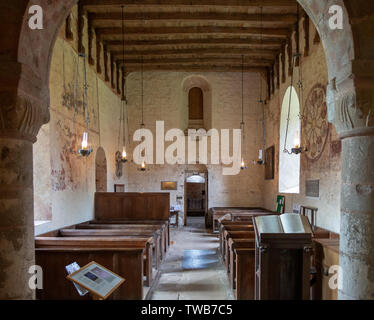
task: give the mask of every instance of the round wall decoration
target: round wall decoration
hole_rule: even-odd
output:
[[[327,115],[326,94],[326,87],[320,84],[316,84],[309,93],[304,108],[302,124],[302,131],[303,145],[307,147],[308,151],[304,154],[311,160],[317,160],[323,152],[328,136],[329,127]]]

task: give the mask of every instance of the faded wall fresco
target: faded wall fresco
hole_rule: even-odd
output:
[[[87,64],[88,103],[89,111],[89,142],[93,148],[93,153],[87,158],[81,157],[77,152],[81,145],[82,136],[86,126],[85,122],[83,100],[83,59],[78,60],[76,35],[73,41],[66,41],[63,26],[55,45],[52,58],[50,77],[50,122],[42,128],[38,136],[38,140],[34,147],[34,183],[35,191],[34,196],[35,220],[46,220],[50,222],[35,226],[38,234],[91,219],[93,215],[93,197],[96,190],[95,171],[95,157],[97,149],[101,146],[105,153],[107,160],[106,184],[105,189],[113,192],[115,183],[127,184],[127,171],[124,167],[124,174],[119,180],[115,175],[115,165],[114,156],[118,148],[118,138],[120,107],[120,97],[103,80],[101,75],[97,75],[94,67]],[[87,37],[83,40],[87,48]],[[77,75],[77,63],[79,63],[79,71]],[[78,92],[76,95],[76,86],[78,82]]]
[[[329,124],[327,139],[322,152],[320,156],[314,160],[308,159],[305,155],[301,155],[300,186],[300,194],[285,194],[286,198],[286,212],[292,212],[293,205],[302,205],[316,207],[318,208],[317,219],[316,223],[319,226],[338,233],[340,229],[340,192],[341,158],[341,144],[339,140],[335,129],[333,125]],[[275,160],[275,179],[273,180],[264,182],[264,202],[266,207],[275,210],[275,199],[278,192],[279,156],[279,149],[280,143],[283,149],[284,141],[279,141],[280,120],[281,105],[286,91],[290,84],[290,78],[287,73],[286,81],[280,84],[280,88],[275,91],[266,107],[266,117],[267,147],[274,145],[276,149]],[[308,95],[315,86],[319,84],[326,86],[328,82],[326,59],[322,44],[313,44],[313,40],[316,32],[314,25],[310,21],[310,53],[308,57],[303,57],[301,62],[304,88],[303,93],[304,100],[301,106],[305,106]],[[305,193],[305,188],[306,180],[320,180],[320,198],[315,198],[307,197]],[[300,26],[301,52],[303,53],[304,44],[303,21],[301,21]],[[299,79],[299,68],[295,68],[295,79],[294,86]],[[302,136],[300,141],[304,141],[304,136]],[[289,67],[286,63],[286,71]],[[301,110],[302,115],[305,110]],[[295,48],[295,42],[292,47]],[[288,62],[288,56],[285,61]],[[301,98],[298,91],[299,99]]]

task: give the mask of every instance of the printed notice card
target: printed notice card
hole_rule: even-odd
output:
[[[97,263],[93,261],[80,269],[71,274],[67,276],[67,278],[80,286],[86,289],[93,294],[95,298],[105,299],[117,289],[125,280],[121,277]]]

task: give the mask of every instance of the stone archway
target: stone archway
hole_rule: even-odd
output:
[[[339,288],[339,299],[374,299],[374,173],[373,169],[374,157],[374,93],[372,89],[374,82],[374,54],[373,50],[374,42],[372,35],[374,31],[373,15],[374,11],[374,3],[358,0],[328,0],[324,1],[310,0],[298,0],[313,21],[320,35],[325,50],[329,76],[329,85],[327,91],[327,100],[329,116],[329,121],[334,124],[342,141],[342,172],[341,205],[340,252],[339,262],[342,269],[343,286]],[[339,5],[344,11],[343,30],[330,30],[328,22],[328,9],[333,5]]]
[[[77,0],[60,1],[56,0],[24,0],[16,1],[10,0],[0,2],[0,27],[7,32],[0,39],[1,53],[0,59],[0,196],[0,299],[33,299],[36,292],[29,287],[29,268],[35,264],[34,237],[33,194],[33,144],[41,126],[49,121],[49,72],[52,52],[58,32],[64,20]],[[35,4],[40,5],[43,9],[44,30],[31,30],[28,26],[28,8]]]
[[[1,212],[0,227],[1,234],[0,261],[0,299],[29,299],[35,296],[34,290],[29,289],[28,282],[30,275],[27,271],[34,263],[33,193],[32,146],[41,125],[49,121],[49,98],[48,79],[52,51],[56,37],[62,23],[77,0],[23,0],[17,1],[5,0],[0,2],[0,27],[7,31],[7,36],[0,39],[2,54],[0,58],[0,205]],[[374,62],[374,39],[370,34],[374,29],[374,3],[366,0],[298,0],[311,18],[319,31],[326,53],[330,84],[328,90],[328,105],[330,121],[334,123],[343,141],[342,164],[342,209],[340,261],[344,272],[344,284],[340,294],[340,298],[351,298],[372,299],[374,291],[374,190],[374,174],[372,168],[374,161],[374,130],[373,115],[374,95],[373,86]],[[329,30],[327,21],[328,9],[331,5],[340,5],[344,11],[344,30]],[[28,26],[28,7],[34,4],[42,6],[44,13],[44,30],[31,30]],[[358,35],[368,30],[367,37]]]
[[[99,147],[96,153],[95,164],[95,176],[96,188],[96,192],[107,192],[107,161],[104,149],[101,147]]]

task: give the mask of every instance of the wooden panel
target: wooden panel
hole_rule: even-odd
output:
[[[40,249],[36,248],[36,264],[43,268],[43,290],[37,290],[37,298],[43,300],[89,300],[93,298],[88,295],[82,297],[78,294],[72,283],[66,279],[67,274],[64,267],[75,261],[82,267],[92,261],[95,261],[126,279],[125,283],[118,288],[109,299],[122,300],[141,300],[143,293],[143,249],[83,249],[75,248],[53,249]]]
[[[169,220],[170,200],[170,193],[95,193],[95,218],[99,220],[114,219],[141,220]]]

